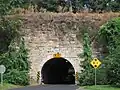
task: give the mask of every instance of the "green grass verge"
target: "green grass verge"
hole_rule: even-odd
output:
[[[84,89],[87,90],[120,90],[120,88],[112,87],[108,85],[99,85],[95,86],[85,86]]]
[[[0,85],[0,90],[6,90],[14,88],[18,88],[21,87],[21,86],[9,84],[3,84],[3,86]]]

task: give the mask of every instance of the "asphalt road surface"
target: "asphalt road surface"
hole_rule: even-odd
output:
[[[15,89],[9,89],[12,90],[84,90],[82,89],[78,89],[79,87],[75,85],[41,85],[43,86],[39,85],[37,86],[33,86],[21,88]]]

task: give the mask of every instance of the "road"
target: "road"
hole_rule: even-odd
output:
[[[38,86],[33,86],[21,88],[15,89],[9,89],[12,90],[84,90],[82,89],[78,89],[79,87],[75,85],[41,85],[43,86],[40,85]]]

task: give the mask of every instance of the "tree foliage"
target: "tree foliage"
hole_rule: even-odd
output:
[[[69,11],[72,6],[72,11],[75,12],[77,12],[85,10],[89,10],[91,13],[91,11],[94,12],[113,11],[119,11],[120,9],[120,1],[118,0],[33,0],[33,2],[37,4],[39,8],[40,10],[40,8],[44,8],[49,11],[57,11],[57,9],[60,5],[62,8],[67,8],[67,11]]]
[[[90,7],[88,8],[92,9],[93,12],[102,11],[107,9],[107,3],[111,0],[90,0],[89,5]]]
[[[21,22],[20,19],[14,19],[7,17],[7,16],[12,9],[20,6],[23,5],[23,0],[1,0],[0,3],[0,65],[5,65],[6,69],[6,71],[4,77],[5,81],[9,83],[16,84],[25,85],[29,84],[29,77],[28,73],[30,68],[30,65],[27,59],[28,59],[28,51],[25,47],[24,40],[20,35],[19,31],[20,31]]]
[[[119,61],[120,55],[120,51],[119,53],[120,49],[120,18],[117,18],[113,19],[109,21],[104,25],[103,25],[99,31],[98,36],[99,36],[98,40],[100,41],[99,43],[101,44],[102,48],[107,48],[107,54],[103,60],[102,59],[102,64],[100,68],[99,66],[99,71],[97,68],[97,84],[108,84],[116,86],[119,86],[120,87],[120,59]],[[82,61],[82,65],[81,65],[83,68],[82,73],[80,75],[80,84],[83,85],[93,85],[94,83],[94,70],[89,66],[90,64],[91,53],[90,50],[91,46],[90,45],[88,34],[84,34],[83,41],[84,41],[83,46],[84,49],[82,50],[84,51],[83,55],[84,61]]]
[[[16,19],[17,20],[12,20],[5,18],[1,18],[0,25],[0,54],[4,53],[8,50],[8,46],[9,46],[12,40],[19,37],[20,21]]]
[[[79,81],[80,85],[90,85],[94,84],[94,76],[93,69],[90,65],[90,61],[92,60],[92,55],[91,46],[90,42],[91,44],[89,36],[90,35],[86,32],[84,32],[83,39],[83,51],[82,58],[85,58],[83,59],[85,60],[81,61],[81,65],[80,65],[83,69],[79,76]]]
[[[108,7],[110,11],[115,11],[113,12],[120,11],[120,1],[118,0],[112,0],[108,2]]]
[[[0,7],[1,15],[3,15],[7,13],[5,12],[11,10],[9,9],[15,8],[22,7],[20,8],[25,8],[32,4],[33,5],[35,5],[36,3],[38,11],[40,11],[41,8],[48,10],[46,11],[58,12],[58,9],[60,5],[62,8],[62,12],[66,11],[70,11],[71,8],[73,12],[79,12],[84,10],[88,10],[90,12],[99,12],[112,11],[116,12],[117,10],[117,13],[120,9],[120,1],[118,0],[1,0],[0,3]],[[10,12],[6,12],[8,13]]]
[[[29,75],[28,77],[29,67],[30,69],[29,64],[30,64],[28,60],[27,61],[28,57],[27,49],[25,48],[24,39],[20,39],[22,40],[20,41],[19,45],[16,45],[16,42],[14,41],[13,40],[9,46],[9,48],[8,52],[5,53],[0,56],[0,64],[6,65],[5,66],[7,69],[5,73],[5,77],[4,77],[6,82],[14,84],[18,84],[23,85],[29,84]]]
[[[0,16],[2,16],[6,15],[10,13],[10,9],[11,10],[14,8],[21,8],[19,7],[23,8],[27,5],[29,5],[30,1],[28,0],[0,0]]]
[[[116,18],[110,21],[106,24],[101,27],[99,34],[101,38],[101,40],[105,40],[106,44],[106,48],[108,48],[108,54],[104,61],[106,69],[107,79],[108,79],[108,83],[112,85],[120,86],[120,68],[119,70],[120,66],[120,59],[119,61],[120,55],[120,51],[119,53],[120,49],[120,18]]]

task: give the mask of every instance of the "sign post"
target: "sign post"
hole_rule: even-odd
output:
[[[0,65],[0,69],[1,79],[1,86],[3,86],[3,73],[4,73],[6,69],[4,65]]]
[[[93,67],[94,67],[95,71],[95,87],[96,85],[96,70],[101,64],[101,62],[96,58],[95,58],[90,62]]]
[[[95,87],[96,85],[96,67],[95,69]]]
[[[1,86],[3,86],[3,74],[1,72]]]

